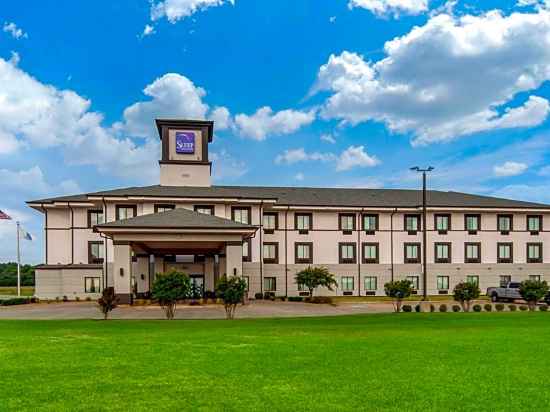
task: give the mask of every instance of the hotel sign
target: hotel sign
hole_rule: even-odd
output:
[[[176,146],[176,154],[195,154],[195,133],[191,132],[176,132],[175,138]]]

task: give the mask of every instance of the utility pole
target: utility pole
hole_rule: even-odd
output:
[[[21,295],[21,270],[20,265],[21,267],[20,260],[20,222],[18,221],[16,222],[17,238],[17,296],[20,297]]]
[[[423,268],[423,300],[426,301],[428,300],[427,289],[427,229],[426,225],[427,219],[426,204],[427,202],[426,197],[427,193],[426,186],[426,173],[431,171],[435,169],[430,166],[426,169],[422,169],[416,166],[410,169],[411,170],[422,173],[422,181],[423,185],[422,194],[422,216],[423,248],[422,252]]]

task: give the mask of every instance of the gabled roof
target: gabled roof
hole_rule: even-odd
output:
[[[370,189],[282,187],[248,186],[214,186],[208,187],[166,186],[154,185],[142,187],[131,187],[97,192],[73,196],[37,200],[28,203],[38,204],[42,203],[87,201],[89,197],[140,197],[188,198],[215,199],[246,199],[269,200],[283,206],[322,206],[345,207],[418,207],[422,202],[422,190],[392,189]],[[432,207],[489,208],[525,208],[550,209],[550,205],[545,204],[454,192],[430,190],[427,193],[427,206]]]
[[[235,222],[231,220],[211,215],[200,213],[182,208],[178,208],[173,210],[163,212],[144,215],[97,225],[94,228],[99,230],[108,228],[149,229],[210,229],[233,230],[255,230],[256,226],[245,224]]]

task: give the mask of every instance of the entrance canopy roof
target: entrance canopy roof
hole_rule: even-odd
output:
[[[158,213],[143,215],[132,218],[110,222],[94,226],[94,231],[107,234],[124,233],[168,233],[211,234],[237,234],[246,237],[253,236],[257,229],[256,226],[235,222],[231,220],[211,215],[205,214],[182,208],[172,210]]]

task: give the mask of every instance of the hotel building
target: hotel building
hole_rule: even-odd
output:
[[[221,186],[211,185],[211,165],[207,151],[213,137],[213,123],[208,121],[160,120],[156,122],[162,144],[159,185],[127,188],[31,201],[27,204],[44,215],[45,262],[36,268],[36,295],[41,298],[97,298],[104,285],[113,286],[123,302],[131,302],[133,298],[148,295],[156,274],[175,268],[189,274],[197,291],[213,291],[218,277],[225,275],[241,276],[248,282],[249,296],[269,292],[279,296],[292,296],[306,293],[294,280],[295,273],[309,265],[326,267],[337,277],[338,287],[334,291],[322,290],[318,294],[360,296],[384,294],[384,284],[392,279],[410,279],[419,294],[426,288],[429,295],[450,294],[457,283],[466,280],[478,282],[482,290],[513,280],[550,278],[550,252],[544,251],[550,243],[550,205],[452,192],[428,191],[426,232],[427,284],[423,284],[422,190]]]

